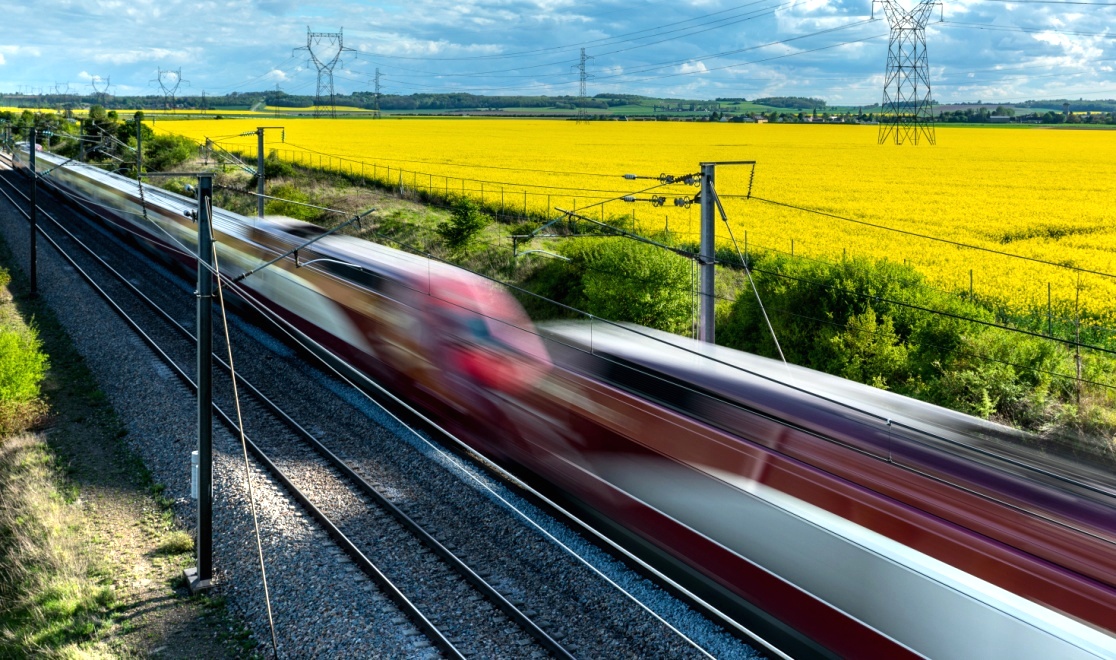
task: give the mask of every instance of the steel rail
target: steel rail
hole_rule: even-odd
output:
[[[557,657],[571,660],[574,656],[517,607],[440,542],[429,532],[392,502],[386,496],[353,470],[346,462],[334,453],[253,384],[237,372],[236,380],[255,399],[306,442],[323,458],[413,534],[423,545],[443,559],[463,578],[518,624],[541,645]],[[196,342],[196,336],[181,324],[82,241],[61,225],[44,209],[43,214],[58,226],[80,247],[177,332],[189,341]],[[226,374],[231,374],[230,366],[218,352],[214,351],[213,358]]]
[[[245,440],[252,453],[261,463],[307,511],[354,562],[408,617],[435,645],[451,657],[464,660],[465,656],[454,645],[358,547],[339,530],[337,526],[297,488],[286,474],[245,434]],[[37,230],[58,253],[109,305],[118,316],[141,338],[187,387],[196,393],[197,387],[194,381],[158,344],[58,243],[40,224]],[[214,402],[213,409],[218,418],[231,433],[238,434],[239,429],[233,419]],[[0,193],[26,218],[31,218],[6,191],[0,188]],[[19,192],[11,182],[5,180],[6,184]],[[50,217],[57,227],[63,227],[54,218]]]
[[[491,462],[468,445],[399,400],[389,396],[386,401],[379,397],[372,397],[378,406],[400,407],[404,415],[420,426],[423,430],[447,441],[449,446],[455,448],[454,452],[472,457],[472,462],[484,472],[517,489],[520,493],[594,539],[602,549],[639,572],[659,582],[666,588],[733,632],[737,636],[759,646],[774,657],[789,658],[781,649],[694,592],[591,524],[583,520],[556,501],[513,474]],[[368,377],[320,354],[311,346],[308,351],[350,384],[367,381]],[[257,399],[266,407],[274,404],[261,394]],[[250,392],[256,389],[238,376],[238,383],[243,383]],[[121,279],[126,286],[135,289],[131,282]],[[226,369],[223,360],[215,354],[217,361]],[[284,423],[289,425],[281,414],[277,414]],[[288,330],[280,325],[280,329],[289,334]],[[259,303],[248,302],[253,308]],[[91,213],[87,208],[83,215]],[[282,320],[271,320],[277,324]],[[291,426],[296,432],[301,434],[299,430]]]

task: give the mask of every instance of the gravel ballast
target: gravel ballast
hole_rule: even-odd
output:
[[[239,370],[396,504],[413,516],[521,609],[530,613],[570,651],[579,656],[696,657],[700,653],[673,629],[680,630],[716,657],[748,657],[754,651],[531,504],[504,483],[395,421],[360,393],[272,337],[233,315],[233,341]],[[285,657],[433,656],[438,653],[257,463],[250,461],[280,652]],[[189,496],[189,455],[195,444],[195,398],[170,370],[40,238],[39,289],[70,333],[129,432],[129,441],[176,502],[177,513],[191,526],[196,512]],[[215,424],[214,457],[216,589],[262,643],[270,640],[239,442]],[[148,264],[128,245],[101,239],[122,270],[188,328],[192,328],[193,286],[156,265]],[[27,222],[4,200],[0,202],[0,227],[18,260],[27,258]],[[316,498],[350,508],[355,504],[336,479],[314,478]],[[353,541],[390,555],[393,530],[355,529]],[[248,421],[248,436],[270,437],[275,421]],[[439,626],[467,637],[468,621],[441,621]],[[193,364],[180,347],[172,357],[192,375]],[[520,658],[526,650],[511,644],[502,655]],[[217,401],[231,411],[229,394],[218,387]],[[394,571],[406,572],[409,559],[403,556]],[[173,340],[166,329],[151,334]]]

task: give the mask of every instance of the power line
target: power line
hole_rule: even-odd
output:
[[[1044,260],[1032,257],[998,250],[986,247],[938,237],[843,216],[794,204],[762,198],[753,194],[748,198],[756,201],[848,222],[909,236],[993,254],[1087,274],[1116,279],[1116,274],[1093,270]]]
[[[558,46],[490,55],[449,57],[445,58],[392,55],[379,53],[374,53],[378,57],[385,57],[393,59],[427,61],[468,61],[506,59],[548,52],[571,50],[584,47],[607,45],[611,42],[620,43],[661,35],[654,34],[643,37],[636,37],[635,35],[658,31],[668,27],[672,27],[732,12],[759,4],[767,0],[754,0],[754,1],[726,9],[675,22],[618,35],[580,42],[566,44]],[[615,41],[622,38],[628,38],[623,41]]]
[[[1116,39],[1116,33],[1108,32],[1093,32],[1061,29],[1057,28],[1035,28],[1019,26],[1003,26],[991,24],[962,22],[950,20],[940,22],[943,24],[985,30],[1031,33],[1048,33],[1065,35],[1070,36],[1078,36],[1101,37],[1107,39]]]
[[[1076,5],[1105,6],[1116,6],[1116,3],[1106,2],[1098,2],[1078,0],[981,0],[985,2],[1008,3],[1013,4],[1029,4],[1052,5],[1067,5],[1071,6]]]

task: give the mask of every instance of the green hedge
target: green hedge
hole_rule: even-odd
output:
[[[935,289],[917,270],[895,262],[854,259],[833,263],[805,260],[777,254],[751,255],[754,280],[786,358],[791,362],[1015,426],[1044,432],[1068,425],[1091,426],[1111,435],[1113,399],[1110,389],[1077,385],[1075,355],[1066,345],[991,326],[1011,324],[974,300]],[[524,285],[534,292],[606,319],[636,323],[686,335],[692,331],[691,262],[660,248],[621,238],[585,238],[567,241],[556,248],[570,261],[551,260],[531,272]],[[744,284],[735,300],[718,302],[717,343],[768,357],[778,357],[771,333],[742,270],[721,269],[719,293],[730,278]],[[1084,380],[1107,381],[1116,361],[1093,354],[1081,358]],[[524,297],[523,301],[534,318],[577,317],[551,304]]]

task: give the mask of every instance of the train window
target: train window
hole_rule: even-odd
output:
[[[697,394],[688,388],[657,375],[651,374],[611,357],[602,357],[596,360],[592,371],[603,380],[609,383],[678,410],[685,410],[690,407],[691,398]]]
[[[282,228],[285,232],[300,238],[311,238],[322,235],[329,230],[312,225],[300,225],[298,226],[286,226]]]
[[[333,260],[324,260],[318,262],[314,265],[331,274],[354,283],[367,289],[378,292],[382,292],[384,286],[385,278],[380,274],[357,265]]]
[[[702,388],[677,379],[666,374],[656,374],[646,371],[638,366],[615,356],[604,357],[595,354],[592,360],[595,366],[589,370],[604,381],[731,433],[738,434],[746,424],[741,420],[747,420],[754,412],[722,398]]]

